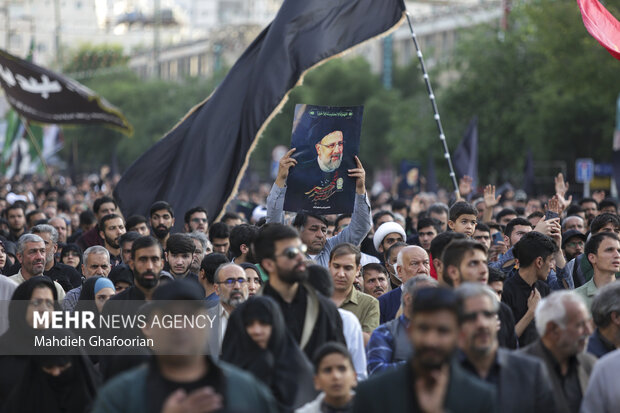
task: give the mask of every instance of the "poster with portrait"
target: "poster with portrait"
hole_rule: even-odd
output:
[[[417,161],[402,160],[400,166],[400,177],[398,189],[399,198],[406,199],[412,199],[416,194],[420,192],[420,165]]]
[[[284,210],[293,212],[306,211],[315,214],[329,214],[352,213],[355,199],[355,179],[348,177],[348,170],[356,167],[355,157],[359,151],[363,106],[339,107],[296,104],[293,124],[291,146],[297,150],[292,155],[297,161],[297,165],[291,168],[287,181],[287,190],[284,203]]]

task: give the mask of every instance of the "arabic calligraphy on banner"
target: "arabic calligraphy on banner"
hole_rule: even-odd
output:
[[[86,87],[73,80],[27,61],[18,58],[0,49],[0,86],[4,89],[8,101],[15,110],[23,116],[30,120],[45,123],[68,124],[87,124],[91,123],[104,124],[115,128],[126,134],[132,134],[132,127],[118,109]]]

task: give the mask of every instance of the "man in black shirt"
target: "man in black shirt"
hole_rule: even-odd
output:
[[[533,231],[524,235],[518,243],[513,248],[514,254],[519,262],[519,269],[516,275],[508,278],[504,284],[502,301],[510,307],[517,322],[515,328],[521,348],[527,345],[539,338],[535,327],[534,318],[536,307],[541,298],[550,294],[550,288],[545,282],[550,271],[554,253],[558,251],[558,247],[552,238],[538,232]]]
[[[46,262],[44,274],[60,284],[66,292],[76,287],[81,285],[82,280],[80,275],[75,268],[56,261],[55,256],[58,246],[58,232],[53,226],[46,224],[41,224],[33,227],[30,232],[39,236],[44,240],[46,251]]]
[[[306,267],[305,250],[296,230],[290,227],[275,223],[262,226],[254,243],[254,248],[257,259],[261,266],[269,275],[269,279],[262,290],[262,294],[274,298],[281,308],[287,326],[293,337],[308,357],[312,358],[316,349],[325,342],[334,341],[345,343],[342,327],[342,320],[335,305],[327,298],[316,292],[306,281],[308,274]]]

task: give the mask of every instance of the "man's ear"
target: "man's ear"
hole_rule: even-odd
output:
[[[504,235],[503,236],[504,242],[506,245],[510,245],[510,240],[508,236]]]
[[[184,228],[186,232],[190,232],[190,228],[188,224],[186,222],[184,225]]]
[[[261,260],[260,264],[263,269],[268,273],[273,273],[276,267],[275,262],[273,259],[269,258],[265,258]]]
[[[454,231],[455,224],[456,223],[449,219],[447,224],[449,229],[450,229]]]
[[[541,256],[537,256],[534,262],[537,268],[540,269],[544,265],[544,261],[545,261]]]
[[[444,282],[449,279],[450,281],[446,283],[449,284],[453,286],[453,287],[459,285],[458,280],[459,282],[460,276],[459,269],[452,265],[448,265],[445,269],[443,274]]]
[[[593,267],[595,263],[596,264],[597,257],[596,254],[593,253],[589,253],[587,257],[588,261],[590,262]]]

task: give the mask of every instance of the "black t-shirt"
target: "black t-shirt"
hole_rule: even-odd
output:
[[[156,361],[154,359],[149,366],[149,372],[147,376],[146,388],[147,402],[147,412],[160,412],[167,398],[174,392],[179,389],[183,389],[188,395],[199,388],[210,387],[224,398],[226,389],[226,383],[224,374],[218,367],[207,358],[208,371],[206,375],[195,381],[189,382],[177,382],[166,379],[161,374]],[[225,398],[222,403],[225,407]]]
[[[301,342],[302,335],[306,312],[307,300],[305,288],[300,283],[296,294],[291,303],[287,303],[273,287],[268,283],[264,286],[263,294],[272,298],[278,303],[282,311],[286,325],[288,329],[297,343]]]
[[[543,298],[550,294],[550,288],[544,281],[538,280],[531,286],[517,273],[517,274],[507,279],[504,284],[502,297],[502,301],[508,305],[512,311],[516,324],[520,321],[526,313],[528,309],[527,303],[531,293],[535,287]],[[536,340],[539,336],[536,329],[534,320],[531,321],[519,339],[519,346],[524,347]]]

